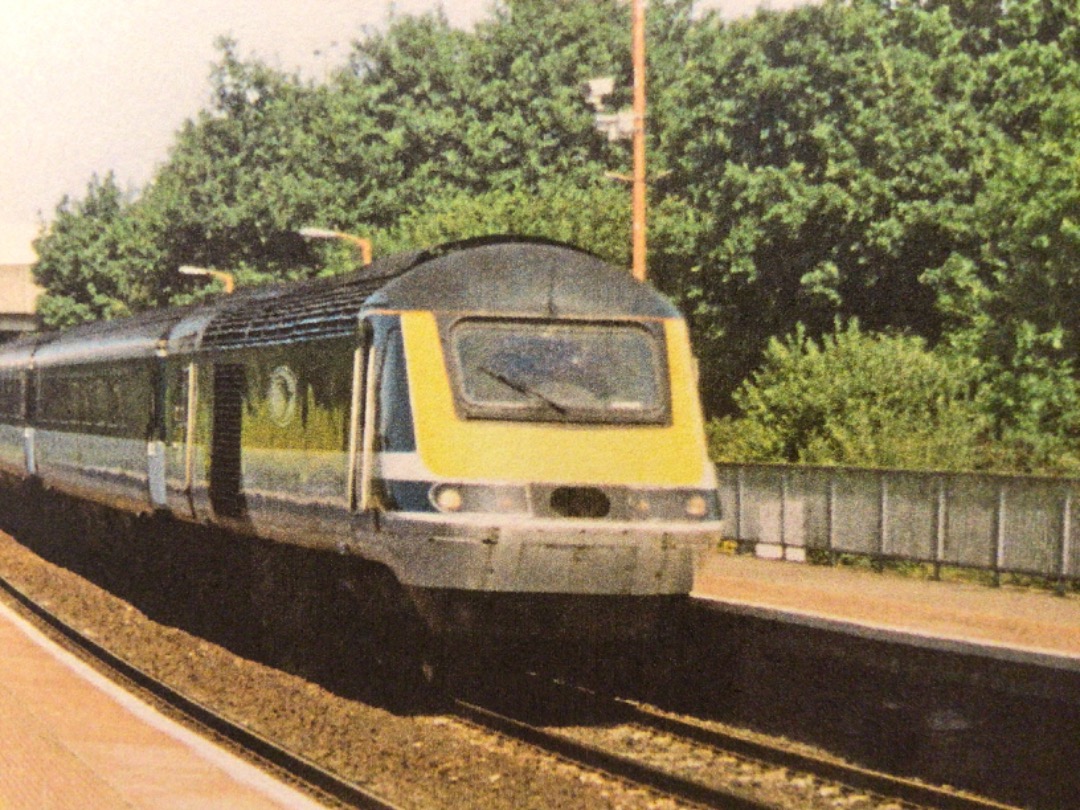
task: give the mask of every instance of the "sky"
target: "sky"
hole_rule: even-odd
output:
[[[437,0],[177,0],[0,0],[0,264],[34,262],[31,243],[65,195],[82,198],[92,177],[113,173],[121,187],[138,190],[150,180],[156,167],[165,161],[174,136],[182,123],[208,104],[210,67],[219,57],[213,42],[224,34],[237,40],[241,57],[256,56],[276,67],[316,77],[345,61],[351,42],[362,37],[365,29],[384,25],[391,10],[399,14],[421,13],[440,4]],[[801,0],[697,0],[699,9],[716,8],[730,18],[750,13],[759,4],[776,9],[788,8]],[[491,0],[443,0],[441,4],[451,23],[465,28],[486,14]]]

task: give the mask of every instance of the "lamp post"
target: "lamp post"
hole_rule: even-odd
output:
[[[350,243],[360,252],[363,266],[372,262],[372,248],[370,239],[343,232],[317,227],[304,227],[297,232],[306,239],[327,239],[344,241]]]
[[[233,274],[224,271],[187,265],[179,266],[179,272],[188,275],[194,275],[207,276],[221,280],[223,284],[225,294],[231,294],[235,288],[235,280]]]
[[[646,260],[646,168],[645,129],[646,115],[645,0],[632,0],[633,111],[633,121],[632,226],[632,271],[635,279],[644,281],[647,275]]]
[[[632,22],[633,101],[631,109],[609,113],[605,112],[603,99],[613,91],[614,83],[610,77],[600,77],[587,81],[582,88],[587,100],[597,112],[595,120],[597,128],[604,132],[610,141],[622,140],[628,137],[632,138],[632,172],[630,176],[608,173],[611,178],[629,182],[632,188],[632,271],[634,278],[643,281],[647,278],[646,258],[647,246],[646,92],[645,0],[631,0]]]

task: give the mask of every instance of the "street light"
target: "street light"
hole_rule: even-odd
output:
[[[595,108],[598,112],[602,112],[605,107],[604,99],[614,92],[615,80],[613,76],[603,76],[587,80],[581,85],[581,90],[587,102]]]
[[[232,274],[224,271],[188,265],[179,266],[179,272],[188,275],[196,275],[213,277],[222,281],[225,294],[231,294],[235,288],[235,280]]]
[[[645,129],[646,115],[645,0],[631,0],[632,17],[633,104],[631,109],[610,113],[604,112],[604,97],[613,92],[614,82],[606,76],[587,81],[582,88],[587,100],[598,112],[595,117],[597,128],[604,132],[610,141],[632,138],[633,163],[631,177],[608,174],[617,179],[630,181],[632,188],[632,272],[635,279],[644,281],[647,275],[646,262],[646,156]]]
[[[633,148],[633,223],[632,227],[633,241],[633,277],[643,282],[646,277],[646,160],[645,137],[646,106],[645,9],[645,0],[632,0],[633,107],[634,117]]]
[[[370,239],[343,232],[317,227],[302,227],[298,232],[302,237],[310,239],[323,239],[338,240],[348,242],[360,251],[362,262],[365,266],[372,262],[372,248]]]

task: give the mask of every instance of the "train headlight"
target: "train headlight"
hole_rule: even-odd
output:
[[[686,515],[692,518],[703,518],[709,513],[709,504],[707,499],[701,494],[693,494],[686,499],[684,506]]]
[[[461,491],[457,487],[451,486],[438,486],[432,494],[432,501],[439,510],[445,512],[455,512],[460,510],[464,501]]]
[[[520,486],[481,485],[449,483],[437,483],[432,486],[428,496],[431,503],[439,512],[448,513],[511,514],[528,514],[528,501],[525,488]]]

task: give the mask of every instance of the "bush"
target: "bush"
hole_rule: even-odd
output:
[[[770,340],[763,365],[736,391],[735,400],[741,414],[709,423],[710,447],[718,461],[768,461],[926,469],[975,469],[985,466],[990,421],[978,403],[974,365],[927,349],[922,338],[863,332],[856,321],[815,343],[801,326],[784,340]]]

